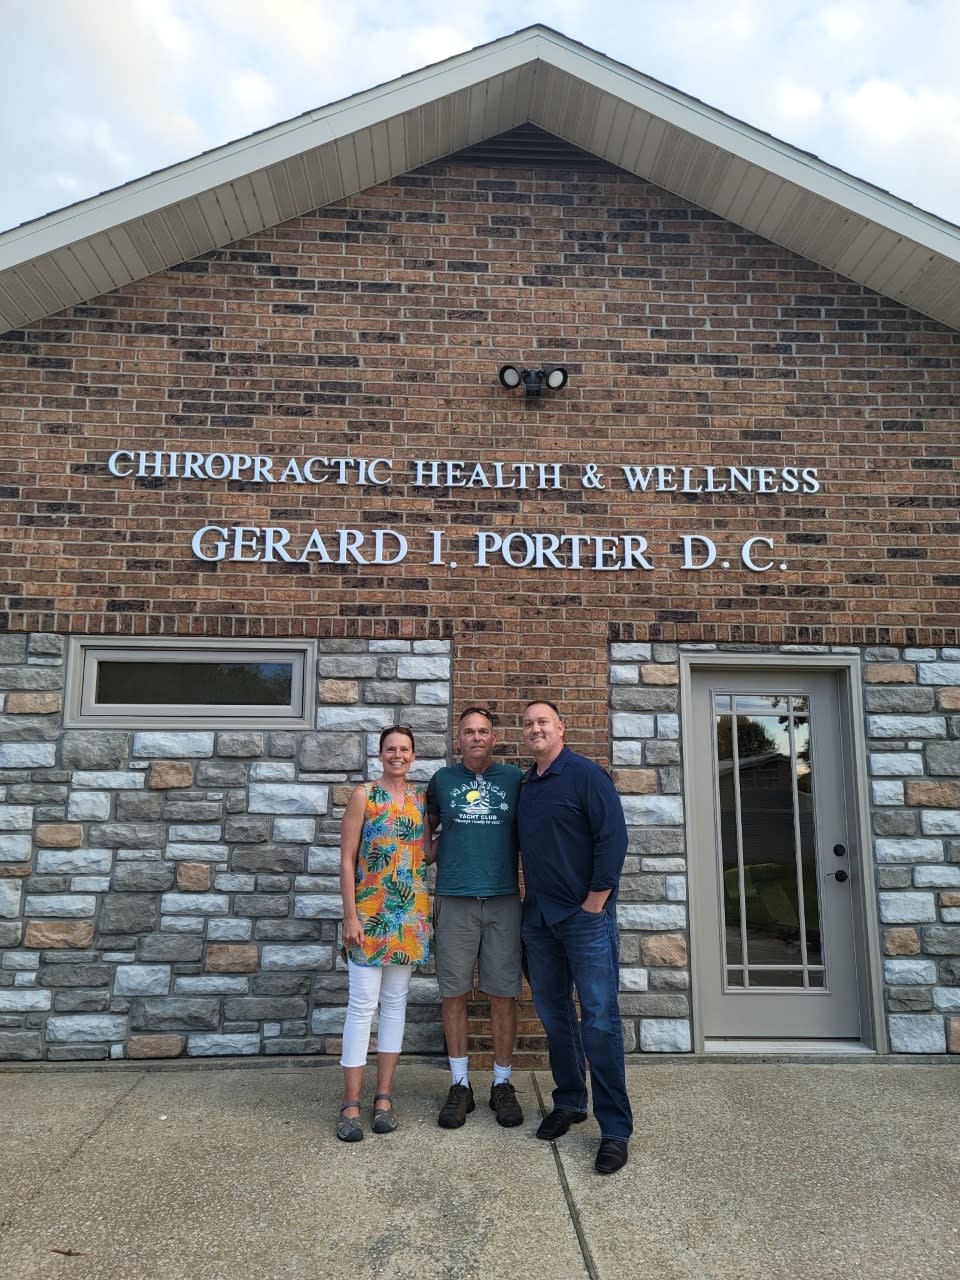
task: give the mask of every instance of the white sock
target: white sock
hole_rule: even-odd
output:
[[[468,1056],[460,1058],[449,1057],[448,1060],[453,1084],[468,1085]]]
[[[512,1066],[502,1067],[494,1061],[493,1070],[494,1074],[493,1079],[494,1086],[509,1082],[512,1074]]]

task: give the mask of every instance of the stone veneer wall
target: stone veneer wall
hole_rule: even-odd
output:
[[[873,849],[883,961],[883,982],[890,1050],[905,1053],[960,1053],[960,649],[882,647],[862,649]],[[631,838],[618,914],[623,938],[623,960],[643,967],[622,970],[621,995],[628,1041],[644,1050],[685,1050],[691,1046],[690,1012],[682,992],[690,985],[687,967],[686,859],[678,707],[679,645],[616,642],[611,648],[610,681],[613,772],[623,799]],[[829,646],[782,646],[765,652],[828,654]],[[697,644],[697,652],[727,646]]]
[[[417,731],[416,777],[425,778],[445,759],[449,732],[450,644],[445,640],[319,640],[316,732],[276,730],[147,731],[61,729],[65,638],[54,634],[7,634],[0,644],[0,1058],[80,1059],[339,1052],[346,997],[346,971],[339,953],[339,822],[352,785],[376,772],[377,735],[384,725],[404,721]],[[437,1052],[443,1043],[436,981],[423,969],[413,980],[405,1048]]]

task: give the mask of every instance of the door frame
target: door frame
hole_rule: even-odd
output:
[[[681,730],[682,742],[692,742],[696,727],[693,722],[692,684],[695,673],[713,670],[760,671],[771,668],[835,672],[837,677],[844,791],[849,798],[850,850],[849,865],[855,952],[858,964],[856,982],[861,1015],[861,1042],[880,1054],[888,1051],[882,998],[879,925],[876,910],[877,896],[872,849],[866,743],[860,653],[726,652],[710,648],[681,650],[679,654]],[[684,755],[685,833],[688,864],[690,953],[694,1052],[704,1053],[703,1012],[699,972],[707,951],[704,915],[689,863],[694,845],[694,807],[688,791],[692,781],[686,751]],[[824,1053],[830,1053],[830,1041],[824,1041]]]

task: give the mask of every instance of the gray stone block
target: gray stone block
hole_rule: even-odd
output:
[[[247,765],[240,762],[229,762],[218,760],[207,760],[199,762],[196,768],[196,778],[198,785],[216,787],[227,786],[234,787],[246,785],[247,777]]]
[[[0,663],[20,663],[26,660],[27,633],[5,633],[0,634]]]
[[[169,992],[171,977],[171,968],[169,964],[144,965],[140,964],[123,964],[117,966],[113,991],[119,995],[165,995]]]
[[[111,797],[109,793],[103,792],[80,792],[71,794],[68,803],[66,816],[69,821],[101,821],[109,818],[110,814]]]
[[[618,712],[675,712],[678,705],[678,689],[670,686],[654,686],[632,687],[618,686],[611,691],[611,707]]]
[[[623,930],[639,929],[659,932],[684,929],[686,925],[686,909],[681,905],[669,904],[665,905],[645,904],[618,904],[617,909],[618,927]]]
[[[307,1001],[300,997],[272,998],[240,997],[224,999],[224,1016],[229,1021],[250,1020],[256,1022],[267,1020],[292,1018],[297,1019],[307,1017]]]
[[[206,1056],[251,1056],[260,1053],[260,1033],[246,1034],[192,1035],[187,1037],[187,1056],[195,1057]]]
[[[65,988],[57,990],[54,994],[54,1010],[59,1013],[92,1013],[113,1011],[120,1012],[122,1010],[111,1010],[111,998],[109,989],[94,990]]]
[[[32,1011],[45,1011],[51,1009],[52,997],[50,990],[8,987],[10,988],[0,988],[0,1012],[8,1013],[24,1013]]]
[[[153,934],[137,939],[137,956],[139,960],[150,962],[169,962],[188,963],[200,961],[203,953],[203,937],[178,934]]]
[[[257,921],[255,927],[255,937],[261,941],[291,942],[320,940],[322,936],[322,921],[284,920],[263,918]]]
[[[266,841],[269,837],[270,825],[270,819],[265,817],[253,817],[246,815],[239,815],[226,818],[224,829],[224,838],[230,843],[250,843]]]
[[[620,797],[628,826],[653,826],[682,827],[684,819],[683,799],[679,796],[642,795]]]
[[[939,1014],[892,1014],[888,1020],[888,1026],[891,1052],[898,1053],[943,1054],[946,1050],[946,1043],[943,1017]]]
[[[414,699],[414,686],[408,683],[386,680],[364,681],[362,695],[363,703],[387,705],[391,704],[404,706],[412,704]]]
[[[135,1003],[131,1015],[131,1029],[140,1031],[147,1030],[197,1030],[216,1029],[219,1021],[219,999],[211,997],[172,997],[147,997]]]
[[[37,853],[36,868],[38,874],[101,875],[109,873],[113,862],[113,855],[109,849],[43,849]]]
[[[161,910],[166,914],[173,914],[203,916],[229,915],[230,900],[227,895],[207,892],[189,893],[168,892],[161,896]]]
[[[47,741],[55,742],[59,738],[61,729],[59,717],[50,716],[8,715],[0,715],[0,740],[9,743]]]
[[[306,858],[304,846],[282,846],[271,844],[239,846],[232,851],[231,867],[234,872],[243,873],[273,872],[299,874],[303,872]]]
[[[38,665],[0,666],[0,689],[12,691],[41,691],[58,690],[63,687],[63,676],[62,669]]]
[[[878,868],[876,878],[878,888],[890,890],[897,889],[909,889],[912,884],[912,871],[910,867],[888,866]]]
[[[283,969],[307,970],[328,969],[332,966],[333,954],[332,947],[319,945],[263,945],[261,952],[261,965],[264,970]]]
[[[56,763],[56,747],[54,743],[9,743],[0,746],[0,768],[9,769],[54,768]]]
[[[323,733],[305,733],[299,740],[298,758],[300,767],[311,772],[332,770],[347,771],[359,769],[362,765],[364,757],[362,737],[360,733],[327,732]]]
[[[960,956],[960,925],[932,925],[923,928],[921,932],[922,944],[922,951],[929,955]]]
[[[113,977],[113,966],[104,964],[88,964],[64,963],[62,964],[42,964],[39,971],[39,982],[46,987],[99,987],[109,985]]]
[[[42,1055],[41,1038],[39,1032],[14,1030],[10,1031],[0,1030],[0,1060],[21,1061],[35,1061],[40,1059]]]
[[[663,856],[680,855],[685,852],[685,840],[683,828],[637,828],[628,829],[628,849],[631,854],[641,856]]]
[[[116,795],[116,817],[119,822],[136,823],[150,823],[159,821],[162,817],[164,800],[163,794],[159,792],[131,791],[121,791]]]
[[[933,688],[922,688],[915,686],[898,687],[892,686],[867,686],[865,690],[865,707],[867,711],[878,713],[913,713],[922,714],[933,710],[935,705],[935,694]]]
[[[306,894],[295,897],[294,916],[298,919],[341,919],[343,915],[343,905],[340,895]]]
[[[284,894],[265,894],[236,894],[234,901],[234,911],[239,916],[262,917],[289,917],[289,897]]]
[[[265,997],[305,996],[311,991],[311,976],[292,972],[274,972],[270,973],[259,973],[253,976],[251,990],[254,995]],[[313,982],[320,982],[326,975],[317,974]],[[345,981],[341,978],[341,990],[346,991]]]
[[[48,632],[37,632],[29,635],[29,654],[34,655],[40,655],[52,657],[59,657],[63,655],[65,647],[65,637],[60,634]]]
[[[132,750],[133,755],[141,759],[167,758],[178,759],[190,759],[211,757],[214,750],[214,734],[210,732],[189,731],[183,732],[161,731],[159,732],[141,732],[134,735]]]
[[[1,879],[0,884],[0,919],[9,920],[16,920],[21,915],[22,886],[18,880]]]
[[[284,814],[323,814],[327,812],[329,801],[329,787],[324,785],[311,785],[288,783],[250,783],[248,809],[253,813]]]
[[[873,828],[876,835],[891,836],[911,836],[918,832],[919,818],[918,811],[905,809],[874,811],[873,816]]]
[[[216,751],[219,756],[245,758],[262,756],[264,745],[264,735],[259,732],[221,732],[216,735]]]
[[[48,895],[26,896],[25,915],[31,917],[73,919],[93,917],[96,910],[97,900],[95,896],[82,894],[52,894]]]
[[[137,849],[162,847],[165,836],[164,827],[160,824],[118,822],[114,823],[91,824],[88,837],[90,845],[112,848]]]
[[[117,865],[113,872],[112,887],[116,890],[142,893],[147,892],[162,892],[171,888],[175,878],[175,868],[169,864],[152,862],[124,862]]]
[[[924,986],[898,986],[889,988],[886,993],[886,1006],[889,1011],[898,1013],[909,1012],[925,1012],[933,1009],[933,996],[931,988]]]
[[[940,983],[945,986],[960,986],[960,959],[941,961],[938,966]]]
[[[643,1018],[640,1023],[640,1047],[642,1052],[657,1053],[685,1053],[691,1051],[691,1037],[689,1021],[684,1018],[673,1019],[669,1018]]]
[[[61,757],[64,768],[84,770],[112,770],[121,769],[127,761],[129,740],[129,735],[121,731],[87,730],[66,730],[63,735]]]
[[[878,739],[925,739],[946,737],[946,721],[942,716],[898,715],[867,715],[867,731],[869,736]]]
[[[105,896],[101,908],[98,926],[101,933],[121,933],[132,934],[150,932],[156,929],[159,920],[160,904],[159,899],[155,894],[137,893],[121,893],[113,892]]]
[[[84,1061],[105,1060],[110,1056],[111,1046],[107,1044],[67,1044],[63,1045],[48,1045],[47,1052],[47,1058],[51,1061]]]
[[[637,994],[621,992],[619,999],[621,1011],[625,1016],[644,1016],[658,1018],[681,1018],[686,1020],[689,1016],[689,1002],[686,996],[681,994]]]
[[[90,1015],[55,1015],[48,1017],[46,1025],[46,1037],[48,1042],[73,1044],[94,1041],[120,1042],[126,1040],[127,1030],[127,1018],[123,1016],[102,1014]]]
[[[163,818],[169,822],[189,822],[193,823],[215,821],[219,821],[222,817],[222,804],[217,801],[183,800],[166,800],[163,809]]]

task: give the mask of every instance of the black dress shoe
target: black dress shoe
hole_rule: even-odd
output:
[[[536,1134],[537,1138],[545,1140],[553,1140],[565,1134],[571,1125],[584,1122],[587,1118],[587,1113],[555,1109],[542,1120]]]
[[[606,1175],[614,1173],[621,1169],[628,1161],[628,1141],[614,1138],[605,1138],[601,1140],[595,1161],[595,1169],[598,1174]]]

